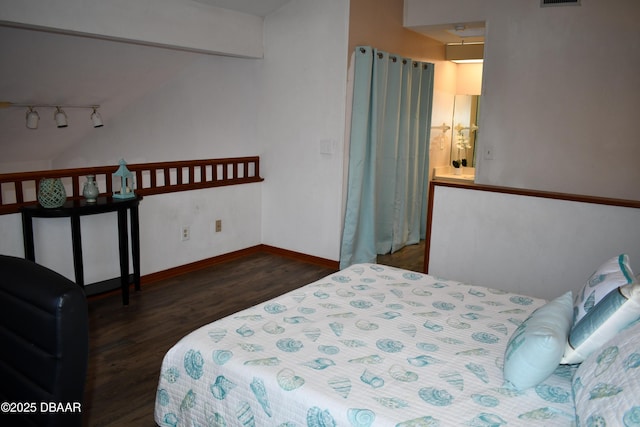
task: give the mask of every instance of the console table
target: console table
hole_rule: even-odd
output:
[[[84,291],[84,272],[82,254],[82,245],[80,221],[81,216],[91,215],[117,211],[120,272],[120,283],[123,305],[129,305],[129,252],[127,211],[130,211],[131,225],[131,252],[133,264],[133,282],[136,290],[140,290],[140,255],[138,206],[142,197],[138,196],[130,199],[116,199],[109,197],[99,197],[95,203],[87,203],[85,199],[69,200],[60,208],[45,208],[39,205],[29,205],[21,208],[23,224],[23,235],[26,259],[35,261],[34,238],[32,218],[52,218],[69,217],[71,223],[72,245],[74,268],[76,282]]]

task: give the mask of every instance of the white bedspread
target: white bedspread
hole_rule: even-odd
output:
[[[202,327],[179,341],[166,355],[162,364],[156,400],[155,421],[162,426],[498,426],[574,426],[575,418],[571,386],[572,368],[563,366],[540,386],[520,393],[503,387],[502,364],[507,341],[515,329],[543,300],[439,279],[426,275],[374,264],[359,264],[272,300]]]

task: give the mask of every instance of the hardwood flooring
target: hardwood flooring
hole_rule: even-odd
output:
[[[83,412],[85,426],[155,426],[153,411],[157,382],[162,359],[167,350],[182,337],[194,329],[242,309],[262,302],[330,274],[333,270],[323,267],[278,256],[260,253],[230,261],[175,278],[143,286],[142,291],[132,293],[129,307],[122,306],[119,293],[89,298],[90,355]]]
[[[329,268],[267,253],[257,253],[239,259],[226,262],[194,272],[143,286],[141,292],[132,292],[129,307],[122,306],[120,293],[116,292],[89,298],[90,346],[89,362],[83,409],[84,426],[132,426],[151,427],[156,425],[153,416],[156,389],[162,358],[169,348],[185,335],[196,328],[314,281],[335,271]],[[409,269],[418,265],[421,272],[422,254],[415,261],[416,255],[408,256],[420,248],[409,247],[406,251],[379,258],[378,262]]]
[[[425,241],[423,240],[418,244],[407,246],[392,254],[378,255],[376,263],[403,268],[409,270],[420,272],[424,272],[424,261]]]

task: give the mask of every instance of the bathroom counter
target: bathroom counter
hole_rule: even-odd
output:
[[[451,180],[455,181],[468,182],[474,182],[475,178],[475,168],[467,167],[462,167],[458,169],[448,166],[443,167],[438,167],[434,168],[433,179]]]

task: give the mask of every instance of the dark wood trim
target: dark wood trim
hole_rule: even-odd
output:
[[[262,244],[209,258],[161,271],[142,276],[140,283],[144,285],[162,280],[173,278],[188,273],[192,272],[225,262],[241,258],[253,254],[262,252],[277,255],[312,264],[337,270],[339,269],[339,262],[271,246]]]
[[[432,220],[434,197],[434,183],[435,182],[431,181],[429,187],[428,199],[427,212],[427,221],[426,228],[425,247],[424,260],[423,273],[428,274],[429,261],[430,253],[430,248],[432,229]]]
[[[145,285],[151,283],[172,278],[212,266],[218,264],[244,257],[261,251],[260,245],[255,246],[209,258],[190,263],[153,273],[145,275],[141,277],[141,284]]]
[[[472,190],[516,195],[579,202],[623,207],[640,208],[640,200],[619,199],[585,195],[525,189],[520,188],[496,186],[441,180],[432,180],[429,188],[432,189],[436,186],[449,187]]]
[[[524,189],[509,187],[494,186],[471,183],[465,183],[453,181],[439,180],[432,180],[429,186],[426,239],[425,244],[424,272],[429,274],[429,264],[430,248],[432,228],[432,219],[435,190],[436,186],[455,188],[476,191],[482,191],[523,196],[586,203],[602,205],[615,206],[634,208],[640,208],[640,201],[634,200],[610,198],[594,196]]]
[[[135,194],[144,196],[224,186],[261,182],[265,179],[260,177],[260,156],[243,157],[131,164],[126,166],[135,176]],[[100,183],[105,182],[106,189],[100,192],[100,196],[111,196],[113,191],[113,173],[117,170],[117,166],[103,166],[0,174],[0,210],[0,215],[5,214],[17,213],[21,207],[36,204],[39,183],[42,178],[61,178],[68,190],[70,182],[71,194],[67,194],[67,200],[75,200],[82,199],[82,185],[80,178],[90,174],[96,175]],[[4,190],[9,194],[13,191],[15,195],[14,200],[7,201],[3,198]],[[171,170],[176,172],[175,182],[171,182]],[[29,198],[25,197],[25,187],[30,189]],[[164,177],[160,186],[157,178],[159,174]],[[216,173],[219,166],[223,172],[221,177]],[[207,179],[207,171],[211,171],[211,178]],[[195,180],[197,168],[199,180]],[[182,176],[186,170],[187,177]]]
[[[245,257],[253,254],[262,252],[259,244],[258,245],[218,256],[198,261],[149,274],[140,277],[140,281],[141,285],[147,285],[162,281],[167,279],[171,279],[209,267]],[[86,290],[87,295],[94,299],[98,299],[112,295],[120,292],[119,287],[119,279],[91,284]],[[130,283],[134,283],[131,278]]]
[[[271,246],[267,245],[260,245],[261,250],[264,252],[289,258],[300,261],[324,267],[336,270],[339,270],[339,261],[336,261],[292,251]]]

